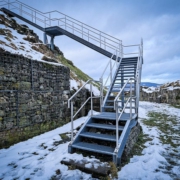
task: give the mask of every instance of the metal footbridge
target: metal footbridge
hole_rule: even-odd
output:
[[[139,44],[126,46],[122,44],[122,41],[79,21],[64,14],[58,11],[52,11],[44,13],[29,6],[17,0],[13,1],[7,0],[2,0],[0,3],[1,10],[12,17],[16,17],[44,32],[44,43],[47,44],[47,35],[51,37],[51,49],[54,50],[54,39],[56,36],[65,35],[82,44],[104,55],[109,58],[108,63],[99,80],[100,88],[100,97],[94,97],[92,91],[92,85],[94,82],[92,79],[87,81],[68,101],[68,106],[71,110],[71,141],[68,147],[68,152],[72,153],[78,150],[89,152],[89,154],[94,153],[112,157],[112,161],[116,164],[120,164],[124,149],[130,133],[133,127],[137,126],[139,99],[139,92],[143,59],[143,41]],[[74,130],[73,121],[76,116],[89,100],[91,101],[91,116],[86,121],[76,135],[74,137]],[[73,105],[77,94],[88,84],[90,84],[91,91],[91,95],[82,105],[79,110],[74,111]],[[97,114],[93,114],[93,98],[100,98],[100,113]]]

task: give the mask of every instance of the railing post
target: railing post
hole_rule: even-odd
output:
[[[106,51],[106,38],[104,36],[104,48]]]
[[[36,22],[36,10],[35,12],[35,24]]]
[[[104,90],[103,85],[103,78],[104,77],[100,78],[101,86],[101,98],[100,96],[101,100],[101,105],[100,103],[101,108],[101,112],[102,112],[103,98],[103,88]]]
[[[93,105],[92,92],[92,80],[90,85],[91,97],[91,116],[93,116]]]
[[[116,147],[118,150],[118,146],[119,134],[119,130],[118,125],[119,127],[118,118],[118,103],[116,100],[115,104],[116,114]]]
[[[66,29],[66,15],[65,17],[65,31]]]
[[[123,49],[122,40],[121,43],[121,58],[123,58]]]
[[[8,0],[8,8],[10,11],[10,0]]]
[[[110,81],[112,84],[112,60],[110,58]]]
[[[73,31],[73,35],[74,33],[74,22],[72,25]]]
[[[82,25],[82,39],[83,37],[83,23]]]
[[[119,44],[119,57],[121,57],[121,45],[122,43],[120,39]]]
[[[71,143],[73,140],[73,128],[74,130],[73,123],[73,101],[71,101]]]
[[[100,33],[100,48],[101,46],[101,31]]]
[[[116,69],[118,66],[118,59],[117,52],[117,48],[116,50]]]
[[[44,22],[45,24],[44,25],[46,29],[46,16]]]
[[[89,28],[88,30],[88,43],[89,41]]]
[[[132,120],[132,79],[130,82],[130,99],[131,97],[130,102],[130,120]]]
[[[51,26],[51,14],[49,12],[49,26]]]
[[[22,4],[20,4],[19,12],[22,17]]]

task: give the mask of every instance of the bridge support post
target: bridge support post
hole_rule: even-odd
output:
[[[51,45],[51,50],[54,50],[54,36],[51,36],[51,42],[50,47]]]
[[[43,35],[43,42],[44,44],[48,44],[48,41],[46,32],[44,32]]]

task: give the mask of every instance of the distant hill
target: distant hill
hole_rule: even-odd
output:
[[[162,85],[163,84],[159,84],[150,82],[141,82],[141,86],[152,87],[153,86],[154,87],[158,87]]]

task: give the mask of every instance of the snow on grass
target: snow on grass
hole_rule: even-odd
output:
[[[69,142],[54,145],[54,143],[62,140],[59,134],[70,133],[71,124],[69,123],[61,127],[28,140],[14,145],[7,149],[0,150],[0,179],[26,179],[26,178],[43,180],[50,179],[59,169],[60,174],[56,176],[60,179],[86,179],[92,179],[92,175],[84,173],[79,170],[70,170],[67,166],[60,163],[61,160],[66,159],[73,159],[80,162],[85,159],[89,162],[84,166],[88,167],[95,166],[99,160],[93,157],[85,157],[81,154],[68,154],[68,146]],[[166,155],[168,154],[171,158],[170,154],[175,150],[174,154],[179,156],[180,146],[175,149],[172,148],[170,144],[163,144],[161,140],[160,141],[161,131],[156,127],[150,127],[142,122],[149,119],[148,113],[153,111],[163,113],[174,116],[180,118],[180,110],[172,107],[166,104],[161,104],[146,102],[140,102],[139,113],[140,121],[144,134],[147,134],[152,140],[147,141],[141,155],[135,155],[131,158],[129,163],[122,167],[118,174],[118,179],[121,180],[147,179],[152,180],[159,179],[168,180],[173,179],[171,173],[178,179],[180,176],[180,159],[177,158],[175,165],[169,169],[169,161]],[[88,116],[74,121],[74,127],[76,128],[87,120]],[[170,134],[177,140],[179,138],[178,134]]]
[[[69,142],[55,146],[54,142],[62,140],[59,134],[70,132],[71,124],[69,123],[61,127],[51,131],[40,135],[28,140],[14,145],[7,149],[0,150],[0,179],[6,180],[13,179],[24,179],[28,178],[33,179],[40,179],[44,180],[49,179],[56,173],[55,171],[59,169],[61,173],[61,178],[68,179],[79,179],[83,178],[87,179],[91,178],[91,175],[82,172],[78,170],[68,170],[68,167],[59,162],[64,158],[69,158],[78,160],[82,160],[83,156],[80,154],[68,154],[68,146]],[[76,128],[87,120],[88,116],[74,121],[74,127]]]
[[[150,112],[155,112],[168,114],[170,116],[176,116],[177,118],[176,120],[180,122],[180,110],[176,108],[174,108],[166,104],[161,104],[146,102],[140,102],[139,113],[140,123],[142,127],[143,131],[143,133],[148,135],[152,140],[145,143],[145,147],[142,152],[142,155],[139,156],[135,155],[130,159],[130,163],[124,166],[118,174],[119,175],[119,179],[148,179],[153,180],[158,179],[169,180],[174,178],[172,177],[179,178],[180,178],[180,158],[178,161],[176,165],[172,168],[171,168],[169,163],[168,158],[172,158],[170,153],[167,153],[167,149],[172,150],[174,149],[170,145],[164,144],[163,143],[160,139],[160,134],[163,134],[162,133],[158,127],[150,127],[144,124],[143,121],[149,119],[148,114]],[[167,169],[170,167],[169,171]],[[175,150],[178,151],[178,149]],[[168,155],[169,157],[166,156]]]

